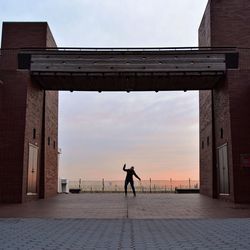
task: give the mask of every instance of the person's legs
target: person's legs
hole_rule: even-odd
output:
[[[130,181],[130,183],[134,196],[136,196],[136,194],[134,186],[134,182],[132,181]]]
[[[125,181],[124,188],[125,192],[125,196],[127,196],[127,186],[129,182],[126,180]]]

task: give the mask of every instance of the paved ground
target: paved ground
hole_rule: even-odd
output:
[[[0,218],[79,218],[110,219],[114,218],[149,219],[196,218],[241,218],[250,217],[250,205],[235,205],[231,203],[212,199],[198,194],[138,194],[136,198],[131,195],[126,198],[121,194],[113,193],[115,194],[93,194],[88,193],[84,194],[77,194],[59,195],[53,199],[43,200],[16,205],[0,205]]]
[[[151,249],[214,249],[218,250],[229,249],[250,249],[250,219],[163,219],[164,220],[154,219],[137,220],[135,219],[68,219],[2,219],[0,222],[1,233],[0,234],[0,249],[19,249],[26,250],[33,249],[37,250],[44,249],[70,249]]]
[[[18,205],[0,205],[0,249],[19,249],[23,250],[36,249],[132,249],[250,249],[250,206],[244,206],[210,199],[199,195],[185,194],[140,194],[135,198],[131,197],[125,198],[120,194],[82,194],[80,195],[60,195],[52,199]]]

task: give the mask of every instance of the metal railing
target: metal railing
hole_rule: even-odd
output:
[[[173,179],[165,180],[154,180],[150,179],[148,180],[141,180],[143,181],[134,180],[135,187],[137,192],[154,193],[168,193],[175,192],[176,189],[199,189],[199,180],[193,180],[189,179],[185,180],[171,180]],[[69,189],[80,189],[81,192],[124,192],[124,181],[112,181],[103,179],[99,181],[87,180],[79,179],[81,180],[69,180]],[[129,184],[128,186],[128,191],[131,191]]]
[[[90,47],[48,47],[46,48],[20,48],[20,53],[25,53],[40,54],[47,53],[51,54],[60,52],[65,54],[67,52],[76,54],[79,53],[135,53],[169,53],[173,54],[188,53],[215,53],[219,53],[236,52],[238,48],[232,47],[128,47],[130,48],[122,47],[98,47],[100,48],[94,47],[92,48]]]
[[[4,51],[4,54],[15,54],[18,52],[47,52],[52,51],[50,52],[57,51],[55,52],[62,51],[69,52],[73,51],[78,52],[113,52],[157,52],[161,51],[172,52],[186,52],[190,51],[190,52],[194,51],[203,52],[201,51],[208,52],[232,52],[242,50],[250,50],[250,48],[230,47],[22,47],[18,48],[0,48],[0,56]]]

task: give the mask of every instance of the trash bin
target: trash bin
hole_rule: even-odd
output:
[[[59,188],[58,192],[61,193],[69,193],[69,181],[66,179],[59,179]]]

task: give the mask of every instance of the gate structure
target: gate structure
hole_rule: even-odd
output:
[[[22,202],[57,195],[58,165],[58,90],[78,91],[135,91],[200,90],[200,189],[202,194],[215,198],[220,198],[242,203],[250,202],[250,132],[250,97],[250,49],[248,50],[250,39],[249,25],[250,21],[250,3],[246,0],[209,0],[199,30],[199,48],[116,48],[112,49],[102,48],[81,49],[77,48],[57,48],[53,37],[47,23],[13,22],[3,22],[2,41],[0,62],[0,202]]]

